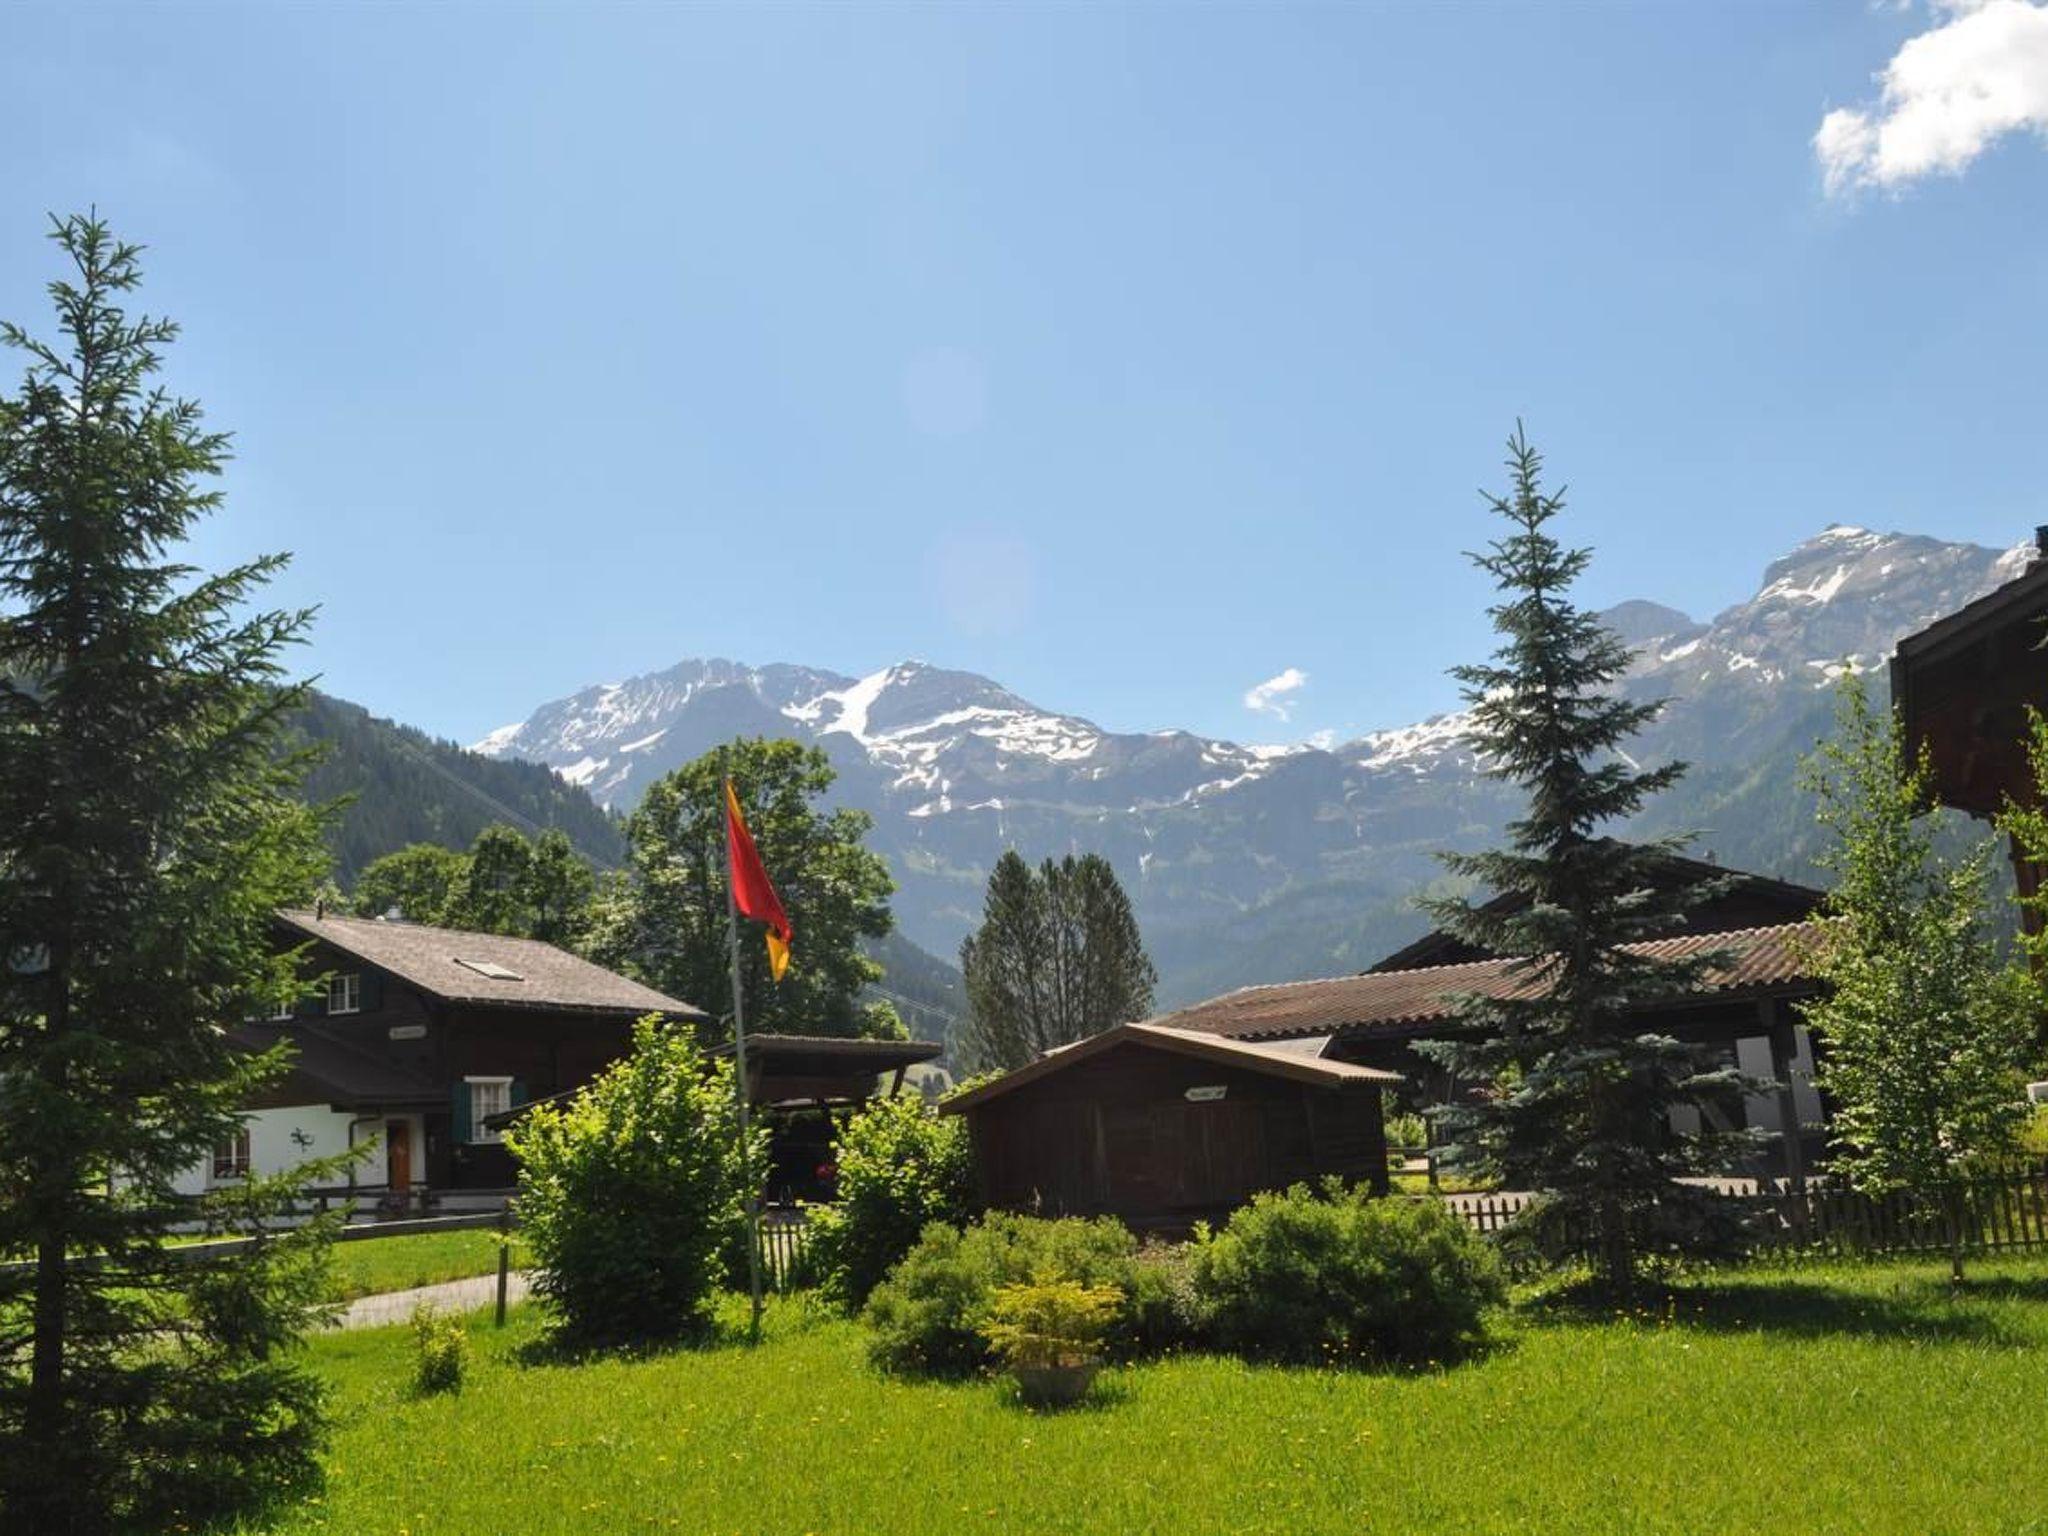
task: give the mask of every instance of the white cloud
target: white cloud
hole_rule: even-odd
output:
[[[1243,696],[1243,704],[1248,710],[1271,715],[1284,722],[1290,718],[1293,701],[1286,697],[1304,687],[1308,681],[1308,673],[1292,666],[1251,688]]]
[[[1872,188],[1894,190],[1933,173],[1958,174],[2001,136],[2026,130],[2048,137],[2048,4],[2022,0],[1937,0],[1942,23],[1906,41],[1879,76],[1880,99],[1872,105],[1828,111],[1812,141],[1831,195]]]

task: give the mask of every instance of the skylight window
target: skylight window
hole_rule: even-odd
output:
[[[515,982],[525,980],[520,974],[494,962],[459,957],[455,957],[455,963],[489,979]]]

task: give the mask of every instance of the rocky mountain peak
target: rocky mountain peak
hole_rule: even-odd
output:
[[[875,816],[874,843],[897,872],[897,918],[912,941],[949,954],[978,916],[986,869],[1010,845],[1032,857],[1083,849],[1110,857],[1129,888],[1173,1002],[1243,982],[1280,980],[1368,963],[1421,928],[1411,895],[1441,877],[1438,851],[1481,844],[1512,811],[1512,795],[1480,773],[1459,713],[1379,732],[1330,750],[1247,746],[1179,731],[1124,734],[1036,705],[983,675],[907,660],[858,677],[816,668],[704,659],[581,691],[485,738],[480,751],[547,762],[610,806],[629,807],[655,778],[735,734],[797,736],[826,750],[840,772],[835,797]],[[1830,681],[1844,669],[1879,670],[1897,639],[2024,570],[2032,545],[2010,552],[1837,524],[1770,562],[1755,593],[1704,623],[1654,600],[1624,602],[1601,616],[1637,650],[1627,690],[1667,705],[1628,751],[1642,762],[1684,758],[1693,771],[1651,814],[1653,827],[1702,829],[1725,862],[1798,877],[1792,764],[1827,727]]]

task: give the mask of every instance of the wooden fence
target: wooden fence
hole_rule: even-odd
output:
[[[763,1285],[779,1294],[798,1289],[810,1283],[803,1260],[807,1249],[809,1221],[799,1207],[774,1207],[762,1211],[759,1233]]]
[[[1710,1185],[1707,1192],[1743,1217],[1753,1252],[1806,1252],[1843,1257],[1947,1253],[1954,1237],[1966,1251],[1978,1254],[2048,1248],[2048,1164],[2023,1166],[1967,1178],[1938,1191],[1898,1191],[1875,1197],[1818,1178],[1797,1189],[1779,1181],[1747,1186]],[[1536,1199],[1531,1194],[1513,1192],[1441,1196],[1479,1233],[1495,1236],[1507,1230]]]

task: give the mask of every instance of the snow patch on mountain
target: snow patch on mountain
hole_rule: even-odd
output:
[[[946,953],[975,920],[987,867],[1012,843],[1032,858],[1071,850],[1103,852],[1131,884],[1145,931],[1198,968],[1220,954],[1271,954],[1260,914],[1297,901],[1314,911],[1308,930],[1353,936],[1314,964],[1352,966],[1375,958],[1358,924],[1389,924],[1412,889],[1436,877],[1441,848],[1478,846],[1512,810],[1513,794],[1483,778],[1469,711],[1455,710],[1339,742],[1241,744],[1174,729],[1123,733],[1033,703],[979,675],[908,660],[860,674],[709,659],[579,691],[485,736],[478,751],[546,762],[608,805],[629,808],[654,780],[735,736],[789,736],[823,748],[838,771],[833,800],[875,817],[872,841],[898,876],[898,919],[915,942]],[[1625,602],[1599,615],[1632,651],[1622,690],[1637,700],[1668,702],[1627,752],[1644,765],[1684,758],[1715,795],[1692,803],[1718,851],[1733,860],[1745,851],[1742,794],[1783,795],[1782,780],[1754,770],[1805,751],[1825,724],[1824,690],[1846,671],[1881,672],[1898,638],[2021,573],[2034,555],[1837,525],[1772,560],[1750,596],[1703,621],[1654,601]]]

